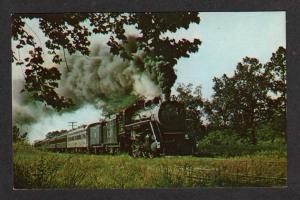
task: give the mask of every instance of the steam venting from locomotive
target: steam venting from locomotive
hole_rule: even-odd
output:
[[[124,59],[109,52],[109,48],[105,45],[99,44],[92,46],[90,56],[77,55],[73,55],[67,58],[68,69],[66,63],[62,63],[58,68],[62,74],[57,91],[60,95],[71,98],[76,105],[60,112],[68,112],[76,110],[87,104],[94,105],[96,109],[100,109],[105,113],[113,113],[133,104],[138,99],[151,99],[160,96],[165,100],[169,97],[172,87],[176,79],[175,71],[172,66],[161,57],[151,57],[147,54],[137,49],[135,38],[130,36],[128,42],[124,46],[125,50],[132,56],[132,59]],[[20,93],[24,85],[24,81],[17,80],[13,82],[13,124],[18,125],[30,125],[36,123],[44,117],[57,114],[54,109],[32,99],[25,93]]]
[[[137,67],[142,61],[144,56],[143,53],[139,52],[134,53],[133,60],[124,60],[120,57],[111,54],[108,48],[102,45],[97,45],[91,48],[91,54],[89,57],[79,56],[73,56],[69,58],[68,65],[71,67],[69,71],[63,64],[60,68],[62,76],[59,86],[58,93],[66,97],[72,98],[76,105],[81,105],[85,103],[88,103],[96,105],[108,112],[115,112],[132,104],[136,99],[140,98],[151,99],[160,95],[161,91],[160,87],[152,80],[149,72]]]

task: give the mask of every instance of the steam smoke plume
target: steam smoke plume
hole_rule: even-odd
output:
[[[68,62],[68,64],[71,68],[69,72],[63,64],[60,68],[62,75],[58,92],[59,94],[70,98],[74,100],[76,105],[81,105],[84,103],[96,104],[102,107],[106,111],[111,112],[115,112],[133,103],[138,98],[151,99],[161,94],[161,90],[158,85],[152,81],[148,72],[139,66],[144,56],[143,53],[135,52],[133,60],[125,60],[118,56],[112,55],[109,51],[108,47],[101,45],[96,45],[91,50],[91,56],[87,57],[81,56],[71,56]]]
[[[25,93],[21,93],[21,91],[24,87],[24,80],[18,79],[12,81],[12,103],[13,113],[12,111],[13,123],[15,125],[30,125],[30,124],[38,122],[38,120],[42,118],[55,112],[52,108],[44,106],[41,102],[34,101],[29,95]]]
[[[58,114],[53,108],[43,105],[43,103],[34,101],[27,93],[20,93],[24,86],[24,81],[19,79],[13,81],[13,123],[16,125],[30,125],[38,123],[44,118],[51,115],[55,116],[64,112],[69,112],[77,110],[86,105],[93,105],[104,112],[112,113],[120,110],[132,104],[137,98],[151,99],[169,91],[176,78],[173,68],[166,68],[164,63],[159,59],[152,59],[136,48],[134,39],[130,41],[125,48],[133,56],[133,60],[126,60],[109,52],[109,48],[105,45],[100,44],[92,46],[90,56],[74,55],[67,58],[68,65],[70,69],[67,69],[64,62],[58,68],[62,74],[57,91],[59,95],[70,98],[74,101],[76,107],[65,109]]]

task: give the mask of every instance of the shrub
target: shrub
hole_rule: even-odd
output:
[[[24,141],[18,141],[20,142],[13,143],[13,151],[14,153],[21,152],[34,152],[35,150],[31,145]]]
[[[31,162],[27,162],[23,160],[19,157],[14,159],[13,167],[14,179],[14,186],[17,188],[22,188],[25,186],[28,188],[49,188],[55,186],[56,183],[54,182],[56,174],[61,165],[58,161],[58,159],[53,156],[46,155],[48,156],[40,155],[42,156],[35,157]]]
[[[273,141],[278,134],[272,127],[273,126],[269,123],[267,123],[262,125],[257,129],[257,133],[256,131],[258,141]]]
[[[267,123],[265,123],[259,126],[256,133],[258,141],[258,142],[265,143],[272,143],[276,144],[281,145],[285,143],[284,133],[280,131],[282,131],[282,129],[279,129],[276,124],[269,122]],[[278,123],[280,123],[279,121]]]
[[[233,133],[229,131],[222,131],[219,130],[211,132],[208,135],[201,140],[199,142],[203,145],[229,145],[236,144],[239,138],[238,138],[237,134]]]

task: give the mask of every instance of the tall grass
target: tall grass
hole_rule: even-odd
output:
[[[197,154],[200,156],[215,157],[234,157],[238,156],[257,155],[262,155],[285,157],[287,156],[287,150],[286,145],[270,144],[260,144],[256,145],[248,144],[243,144],[225,145],[221,145],[201,144],[201,142],[198,146],[198,150]]]
[[[285,179],[276,179],[286,177],[286,159],[284,156],[264,155],[260,155],[237,157],[225,159],[221,158],[209,158],[186,156],[177,156],[148,159],[141,158],[137,159],[132,158],[125,154],[113,156],[107,155],[71,154],[52,153],[43,151],[38,151],[26,145],[14,144],[14,184],[15,188],[157,188],[180,187],[224,186],[282,186],[286,184]],[[274,179],[252,178],[256,176],[266,176],[275,178]],[[250,176],[246,178],[240,175],[245,175]]]

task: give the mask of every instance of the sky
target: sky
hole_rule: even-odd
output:
[[[222,76],[223,74],[232,75],[237,64],[246,56],[258,58],[261,63],[266,63],[274,52],[281,46],[286,47],[286,29],[285,12],[204,12],[199,14],[201,20],[199,24],[192,24],[188,30],[181,29],[173,36],[176,38],[199,38],[202,42],[197,53],[192,54],[189,58],[181,58],[175,67],[177,74],[177,78],[175,86],[179,83],[191,83],[202,86],[202,94],[204,98],[210,98],[213,93],[213,78]],[[42,139],[47,132],[54,130],[65,129],[69,129],[67,121],[75,121],[79,124],[91,123],[99,120],[101,113],[99,110],[95,110],[92,106],[86,106],[72,113],[67,113],[60,115],[56,115],[43,118],[37,123],[31,126],[31,130],[28,138],[31,142],[35,139]],[[13,65],[13,79],[22,78],[22,74]],[[97,41],[97,38],[92,39]]]
[[[194,54],[189,58],[180,59],[176,67],[177,71],[177,79],[176,84],[180,82],[185,83],[191,83],[202,86],[202,93],[205,98],[210,98],[213,92],[212,88],[213,84],[212,77],[220,77],[225,73],[228,75],[233,75],[234,70],[238,62],[242,61],[245,56],[258,58],[263,63],[267,62],[273,53],[281,46],[285,47],[286,43],[285,12],[208,12],[206,13],[200,13],[201,20],[199,25],[193,25],[189,30],[190,37],[199,37],[202,42],[198,52]]]

